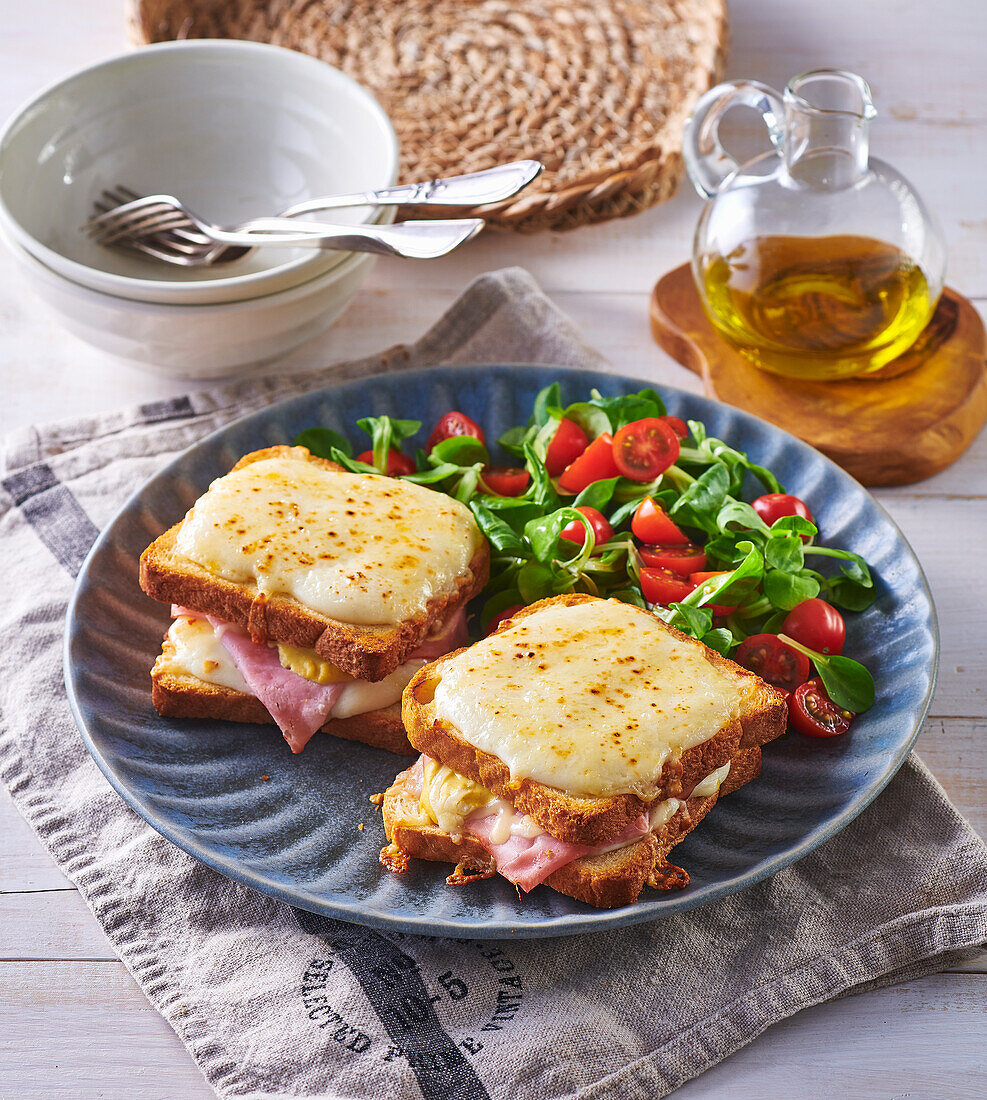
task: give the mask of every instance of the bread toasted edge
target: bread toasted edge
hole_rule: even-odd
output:
[[[215,720],[277,726],[274,719],[258,698],[226,687],[207,683],[193,676],[160,669],[157,661],[151,673],[152,689],[152,702],[157,713],[163,717]],[[418,754],[408,741],[402,722],[399,703],[394,703],[384,708],[344,718],[330,718],[321,728],[321,732],[407,756]]]
[[[529,814],[542,828],[563,841],[594,846],[609,842],[631,821],[663,799],[687,795],[701,779],[734,758],[742,750],[759,747],[785,732],[788,706],[780,692],[761,681],[757,676],[674,628],[666,627],[673,635],[701,648],[714,666],[750,681],[754,689],[751,708],[736,719],[728,720],[716,734],[666,763],[657,797],[648,802],[631,793],[597,798],[573,795],[530,779],[512,780],[508,766],[497,757],[468,743],[453,726],[437,719],[428,686],[441,672],[442,664],[466,650],[458,649],[419,669],[402,695],[402,716],[410,743],[419,750],[506,799],[520,812]],[[498,633],[520,619],[550,605],[572,605],[596,599],[588,595],[569,593],[533,603],[499,625]]]
[[[688,885],[689,873],[669,863],[668,853],[701,822],[722,796],[731,793],[759,775],[762,750],[756,747],[741,751],[732,762],[729,775],[714,795],[689,798],[658,831],[613,852],[580,857],[549,875],[544,884],[559,892],[599,908],[613,908],[635,902],[646,885],[659,890],[681,889]],[[406,857],[449,863],[485,875],[496,872],[495,860],[474,837],[465,835],[457,839],[434,824],[420,811],[418,798],[409,794],[405,787],[414,767],[402,771],[382,799],[382,813],[385,833],[392,846]],[[399,862],[385,857],[381,861],[392,868]]]
[[[266,596],[253,583],[238,584],[216,577],[194,563],[176,557],[173,552],[181,521],[156,538],[140,556],[139,585],[149,597],[211,615],[249,632],[254,641],[274,641],[314,650],[318,655],[356,678],[376,682],[390,674],[422,643],[433,626],[445,622],[484,588],[489,576],[490,551],[485,540],[465,571],[455,578],[453,590],[429,601],[423,613],[390,626],[350,624],[313,612],[288,596]],[[312,462],[330,470],[343,472],[342,466],[313,455],[304,447],[274,446],[246,454],[231,468],[231,473],[254,462],[276,457],[292,457]]]

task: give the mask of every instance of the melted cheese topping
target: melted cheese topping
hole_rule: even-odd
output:
[[[250,690],[232,658],[217,636],[212,626],[207,620],[180,616],[171,623],[167,636],[174,648],[173,654],[163,651],[156,663],[157,670],[178,675],[189,675],[205,682],[247,694],[251,694]]]
[[[575,795],[603,796],[634,792],[649,801],[655,797],[665,762],[711,737],[740,712],[753,687],[751,680],[714,667],[698,644],[674,637],[650,612],[613,600],[591,600],[571,606],[553,605],[524,618],[442,664],[434,698],[436,717],[454,726],[466,742],[503,760],[514,779],[529,778]]]
[[[249,695],[253,694],[228,651],[222,644],[212,626],[204,619],[190,619],[183,616],[174,620],[167,634],[175,648],[173,654],[161,653],[155,667],[162,672],[192,676],[206,683],[228,688]],[[403,690],[414,675],[426,662],[420,658],[405,662],[381,681],[373,682],[349,679],[332,710],[331,718],[345,718],[387,707],[399,701]],[[312,658],[318,662],[315,652],[311,651]]]
[[[174,553],[233,583],[254,582],[262,593],[288,595],[312,610],[344,622],[359,624],[396,624],[424,610],[429,599],[447,594],[482,545],[482,537],[467,506],[427,488],[383,476],[331,471],[299,458],[278,457],[259,460],[216,480],[188,513],[178,532]]]

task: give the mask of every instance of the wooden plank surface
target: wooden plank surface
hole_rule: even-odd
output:
[[[825,5],[790,4],[787,0],[732,0],[732,76],[755,76],[779,87],[794,73],[821,66],[849,67],[870,79],[882,115],[872,129],[872,150],[911,178],[941,219],[949,247],[949,283],[987,305],[987,224],[978,167],[987,161],[987,83],[983,62],[987,5],[945,0],[935,5],[835,0]],[[69,881],[62,875],[5,794],[0,794],[0,1097],[205,1098],[212,1094],[176,1036],[142,996]],[[525,265],[617,369],[697,392],[699,381],[654,346],[648,330],[647,299],[655,278],[687,257],[700,201],[684,186],[673,201],[632,219],[564,234],[484,236],[459,255],[428,266],[426,279],[408,264],[378,264],[368,285],[333,330],[290,355],[284,369],[312,368],[413,339],[438,317],[468,280],[485,270],[516,264]],[[809,1009],[775,1028],[676,1094],[688,1100],[790,1095],[795,1085],[801,1098],[972,1098],[987,1095],[983,1053],[987,1040],[987,953],[943,974]],[[970,553],[987,544],[987,434],[982,434],[960,462],[927,482],[877,494],[921,557],[938,606],[943,645],[940,682],[918,749],[958,807],[981,833],[987,832],[987,656],[983,643],[987,582]],[[24,289],[10,255],[0,250],[0,433],[37,421],[117,407],[198,388],[186,381],[158,378],[112,361],[63,332]],[[0,49],[0,118],[46,83],[124,47],[120,0],[35,0],[5,10]]]

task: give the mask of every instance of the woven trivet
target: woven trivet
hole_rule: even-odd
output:
[[[695,101],[721,74],[728,35],[724,0],[236,0],[129,0],[132,34],[141,44],[179,38],[224,37],[269,42],[317,56],[349,74],[377,96],[394,124],[402,150],[401,180],[408,183],[523,158],[541,159],[547,170],[520,196],[481,211],[491,224],[528,231],[566,228],[632,214],[672,195],[681,173],[681,128]]]

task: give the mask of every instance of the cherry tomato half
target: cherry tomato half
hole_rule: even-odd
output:
[[[753,509],[769,527],[778,519],[785,516],[799,516],[814,523],[812,515],[806,504],[799,498],[789,494],[773,493],[759,497],[752,502]]]
[[[568,493],[578,493],[594,482],[615,477],[620,473],[614,459],[613,437],[608,433],[604,432],[590,443],[586,449],[572,462],[566,467],[558,479],[559,488]]]
[[[412,474],[416,472],[416,465],[414,460],[395,449],[391,449],[388,454],[386,476],[394,476]],[[372,449],[358,455],[356,460],[370,465],[374,464]]]
[[[662,419],[651,417],[632,422],[619,429],[614,437],[613,446],[614,459],[621,474],[629,479],[640,482],[652,481],[677,460],[680,450],[679,439],[674,430]]]
[[[668,415],[664,415],[659,418],[670,427],[680,440],[687,438],[689,434],[689,430],[685,421],[679,417]]]
[[[581,427],[573,421],[563,418],[549,444],[546,452],[545,463],[546,470],[551,477],[557,477],[586,450],[589,444],[589,439]]]
[[[773,686],[791,692],[810,678],[811,670],[808,658],[783,643],[775,634],[757,634],[744,640],[733,655],[733,661],[754,673]]]
[[[516,497],[524,493],[530,481],[530,475],[526,469],[494,466],[485,466],[480,478],[487,491],[494,495],[508,497]]]
[[[605,516],[598,510],[589,506],[579,506],[575,509],[588,519],[594,534],[595,546],[599,546],[608,541],[613,535],[613,528]],[[560,538],[573,542],[582,547],[585,541],[585,526],[575,519],[563,528],[560,534]]]
[[[689,543],[684,545],[668,546],[641,546],[639,552],[642,560],[646,566],[668,569],[682,577],[687,577],[695,571],[704,569],[707,563],[706,555],[702,547]]]
[[[470,417],[460,411],[454,410],[443,415],[436,424],[428,438],[425,449],[429,452],[440,442],[446,439],[461,436],[471,436],[477,438],[481,443],[486,444],[485,434],[479,424]]]
[[[644,499],[635,511],[631,525],[633,534],[643,542],[652,545],[668,546],[673,545],[687,545],[691,542],[686,536],[667,515],[664,510],[654,499],[649,497]]]
[[[667,606],[671,603],[681,601],[696,587],[669,570],[662,568],[645,568],[640,569],[640,580],[642,592],[646,601],[651,604]]]
[[[790,701],[789,712],[789,723],[798,731],[808,736],[821,738],[838,736],[846,732],[854,717],[853,713],[842,709],[832,702],[825,690],[820,679],[816,678],[801,685],[796,689]]]
[[[845,643],[846,629],[844,619],[837,609],[820,598],[810,598],[800,603],[786,616],[780,632],[807,647],[821,653],[838,655],[842,653]]]
[[[524,605],[519,604],[510,606],[493,617],[488,624],[484,636],[488,636],[493,633],[502,622],[510,618],[519,611],[522,610]]]

